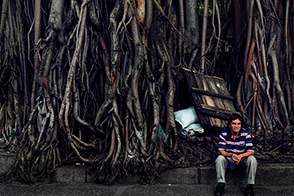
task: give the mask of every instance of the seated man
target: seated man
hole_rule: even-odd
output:
[[[227,126],[227,129],[221,132],[219,138],[219,144],[218,151],[219,155],[215,161],[216,165],[217,183],[218,183],[215,192],[215,196],[220,196],[223,194],[225,185],[225,174],[227,168],[233,169],[247,167],[247,185],[245,191],[245,195],[254,195],[253,185],[255,184],[255,178],[257,166],[257,159],[253,156],[254,152],[251,136],[249,132],[243,129],[244,123],[243,119],[240,115],[236,114],[232,114],[229,118]]]

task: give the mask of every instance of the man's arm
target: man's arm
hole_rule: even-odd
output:
[[[248,157],[252,155],[254,155],[254,150],[252,142],[252,139],[250,133],[246,136],[245,146],[246,144],[246,151],[243,153],[236,156],[237,157],[239,161],[235,163],[238,164],[241,159],[244,158]]]
[[[219,150],[218,152],[219,154],[224,156],[227,157],[231,157],[236,165],[240,163],[238,162],[240,162],[242,158],[245,158],[254,154],[254,151],[248,151],[244,153],[237,155],[239,154],[229,153],[224,150]]]
[[[218,150],[218,152],[219,154],[224,156],[227,157],[231,157],[233,153],[229,153],[224,150]]]
[[[254,154],[254,151],[247,151],[247,152],[237,155],[232,156],[232,160],[233,159],[235,164],[239,164],[239,163],[243,157],[244,158],[245,158],[250,156]]]

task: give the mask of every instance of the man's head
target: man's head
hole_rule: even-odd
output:
[[[228,120],[227,129],[233,131],[234,133],[238,133],[243,127],[244,126],[244,122],[243,118],[239,115],[235,113],[233,113],[229,118]]]

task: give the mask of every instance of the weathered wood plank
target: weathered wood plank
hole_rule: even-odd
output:
[[[204,104],[202,104],[200,109],[202,113],[206,114],[210,114],[212,116],[219,117],[224,119],[228,119],[231,114],[233,113],[237,113],[241,114],[240,113],[235,111],[224,109],[212,107]]]
[[[192,91],[196,92],[197,93],[205,95],[212,96],[219,98],[231,100],[233,101],[235,99],[231,96],[229,96],[225,95],[216,93],[208,91],[205,91],[198,88],[192,87]]]
[[[192,71],[186,68],[182,68],[183,71],[192,101],[201,124],[205,125],[209,125],[215,127],[226,127],[227,120],[232,113],[236,112],[233,101],[234,99],[229,93],[226,85],[224,79],[214,76],[210,76],[194,71]]]

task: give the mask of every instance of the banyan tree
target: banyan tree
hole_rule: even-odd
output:
[[[17,158],[10,171],[2,179],[32,183],[46,179],[58,166],[79,162],[87,165],[89,172],[95,173],[98,182],[110,183],[129,173],[137,173],[142,175],[143,180],[150,182],[156,174],[166,168],[191,165],[206,161],[213,161],[216,150],[216,142],[213,137],[207,139],[215,131],[207,130],[208,137],[203,137],[209,145],[197,145],[186,143],[179,138],[174,112],[185,107],[188,99],[181,68],[188,68],[206,75],[214,75],[224,78],[237,110],[243,115],[254,138],[257,154],[265,160],[284,153],[291,160],[294,117],[294,68],[293,64],[294,30],[294,1],[287,0],[125,0],[2,0],[0,4],[0,90],[0,126],[1,150],[17,151]]]

